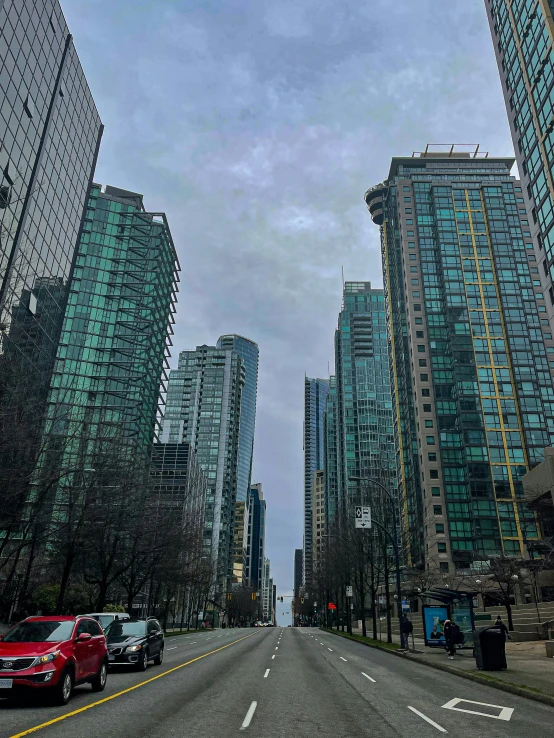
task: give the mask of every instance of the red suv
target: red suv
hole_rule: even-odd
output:
[[[8,697],[21,689],[47,690],[56,704],[66,704],[70,699],[73,687],[89,681],[93,690],[99,692],[104,690],[107,676],[107,657],[106,638],[99,624],[91,617],[53,616],[48,617],[30,617],[21,622],[0,638],[0,697]]]

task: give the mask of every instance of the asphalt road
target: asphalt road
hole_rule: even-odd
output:
[[[27,735],[67,738],[116,738],[238,736],[261,738],[313,738],[317,735],[336,738],[373,737],[425,738],[443,733],[464,738],[529,738],[554,738],[554,709],[528,700],[465,680],[315,629],[271,628],[217,631],[167,638],[165,660],[161,667],[151,666],[143,674],[121,668],[110,673],[105,693],[93,694],[88,686],[78,687],[70,704],[62,709],[39,704],[14,706],[0,699],[0,738],[17,738]]]

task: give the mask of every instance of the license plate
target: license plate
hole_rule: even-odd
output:
[[[113,655],[108,654],[108,659],[109,661],[113,661],[115,660],[115,656]]]
[[[0,679],[0,689],[3,689],[12,688],[13,683],[13,679],[12,679],[2,678],[4,679]]]

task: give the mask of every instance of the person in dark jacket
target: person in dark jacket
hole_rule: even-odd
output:
[[[507,627],[503,621],[500,615],[498,615],[495,623],[495,627],[500,629],[501,630],[504,637],[504,640],[509,639],[507,640],[511,640],[511,635],[510,637],[509,631]]]
[[[409,636],[413,631],[413,625],[409,618],[408,618],[404,613],[401,618],[400,628],[401,632],[401,645],[402,649],[408,650],[409,646]]]
[[[460,634],[460,627],[452,620],[446,619],[444,626],[444,634],[446,642],[446,645],[450,659],[453,659],[456,651],[456,644],[458,641]]]

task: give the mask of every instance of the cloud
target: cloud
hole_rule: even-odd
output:
[[[346,278],[382,284],[379,235],[362,202],[365,189],[385,179],[393,155],[408,155],[431,142],[477,142],[494,154],[510,155],[512,148],[482,0],[396,0],[341,0],[160,0],[153,2],[71,0],[64,11],[106,128],[95,179],[144,193],[147,208],[166,211],[183,266],[172,363],[180,350],[215,341],[221,333],[238,332],[260,343],[260,380],[254,474],[263,483],[268,503],[268,553],[279,590],[291,587],[293,549],[302,545],[302,426],[304,373],[323,377],[333,365],[333,335],[341,302],[341,266]]]

